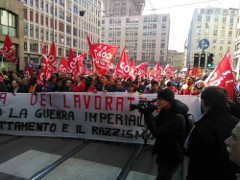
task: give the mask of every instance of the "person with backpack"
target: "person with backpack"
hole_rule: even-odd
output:
[[[160,113],[155,117],[152,116],[153,109],[147,108],[143,110],[145,121],[147,124],[147,126],[156,139],[155,146],[154,144],[153,154],[157,154],[158,173],[157,178],[159,180],[170,180],[177,169],[182,162],[184,157],[184,149],[183,147],[185,139],[185,135],[186,115],[189,109],[187,105],[174,98],[174,94],[172,90],[168,89],[164,89],[158,93],[158,97],[157,102],[160,107]]]

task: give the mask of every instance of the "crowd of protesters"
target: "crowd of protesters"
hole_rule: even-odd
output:
[[[168,88],[172,90],[174,94],[189,95],[199,95],[204,86],[202,79],[195,80],[194,77],[189,76],[185,75],[181,77],[172,78],[163,77],[158,81],[150,77],[136,77],[135,80],[131,80],[131,78],[122,78],[120,75],[114,78],[110,75],[105,75],[101,77],[95,74],[89,75],[76,75],[74,78],[72,74],[62,73],[54,73],[51,78],[42,85],[37,85],[37,75],[25,76],[23,71],[19,71],[18,73],[11,71],[2,70],[3,77],[0,83],[0,92],[22,93],[51,92],[95,92],[99,91],[108,92],[117,92],[144,93],[158,93],[160,90]]]

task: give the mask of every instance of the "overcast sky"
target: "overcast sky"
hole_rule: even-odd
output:
[[[194,8],[218,7],[225,8],[238,8],[239,10],[240,0],[180,0],[146,0],[146,2],[143,14],[154,14],[169,13],[170,15],[170,32],[169,45],[169,49],[176,50],[182,52],[183,52],[184,48],[184,43],[189,31],[191,21]],[[153,11],[152,7],[159,10],[157,10]],[[203,3],[198,3],[199,2],[205,2]]]

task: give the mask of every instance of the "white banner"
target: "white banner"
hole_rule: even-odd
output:
[[[156,98],[157,94],[147,94],[141,95],[129,93],[102,93],[98,92],[97,94],[91,93],[58,93],[19,94],[5,93],[0,93],[0,133],[5,134],[31,136],[71,137],[102,140],[109,141],[127,142],[134,143],[144,143],[144,118],[141,118],[140,114],[137,110],[131,111],[130,108],[130,104],[138,104],[139,99],[146,99],[151,100]],[[193,114],[197,119],[200,115],[200,102],[198,97],[194,96],[177,96],[175,97],[189,106],[189,113]],[[152,134],[148,133],[148,143],[152,144],[154,142]]]

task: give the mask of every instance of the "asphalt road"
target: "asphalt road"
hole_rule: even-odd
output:
[[[136,144],[129,144],[108,142],[96,141],[90,141],[80,149],[77,149],[76,154],[71,154],[68,158],[66,155],[73,152],[73,150],[84,144],[86,140],[67,138],[31,137],[20,137],[4,135],[0,135],[0,180],[17,180],[30,179],[37,175],[44,169],[60,159],[67,157],[67,158],[51,171],[46,173],[42,179],[51,180],[67,180],[96,179],[100,180],[103,179],[110,179],[108,180],[116,179],[136,149]],[[155,157],[151,156],[152,147],[144,147],[135,162],[127,178],[127,179],[148,180],[155,179],[157,172],[157,167],[155,163]]]

